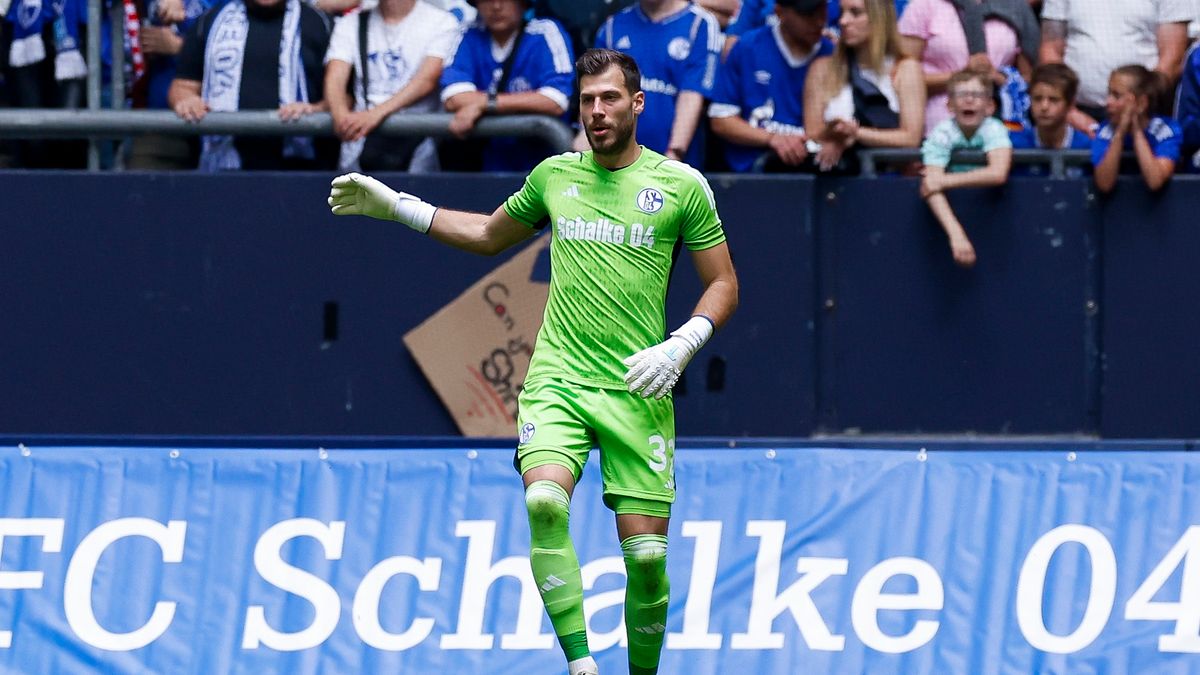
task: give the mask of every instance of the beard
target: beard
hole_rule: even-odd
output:
[[[626,120],[609,126],[607,138],[597,139],[590,128],[585,126],[586,135],[590,146],[595,154],[608,155],[615,155],[627,148],[632,139],[634,129],[635,117],[631,114]]]

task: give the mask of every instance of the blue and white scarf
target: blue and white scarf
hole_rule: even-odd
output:
[[[55,76],[57,80],[83,79],[87,74],[87,65],[80,51],[80,40],[79,27],[86,22],[86,6],[84,0],[54,0],[56,18],[53,26],[56,45],[55,68]]]
[[[13,26],[13,38],[9,48],[9,62],[12,67],[22,67],[39,63],[47,57],[42,31],[47,21],[52,21],[56,43],[55,74],[57,80],[78,79],[86,76],[86,65],[79,49],[79,25],[82,21],[81,0],[18,0],[9,6],[5,2],[9,21]]]
[[[45,21],[52,15],[52,8],[48,0],[16,0],[11,6],[7,17],[13,27],[12,40],[9,51],[9,62],[12,67],[22,67],[41,62],[46,58],[46,49],[41,34]]]
[[[206,44],[201,96],[213,112],[237,111],[239,107],[240,89],[249,24],[245,0],[233,0],[220,9],[212,24]],[[301,53],[300,19],[301,11],[300,0],[286,0],[279,60],[279,105],[309,101]],[[241,169],[241,159],[236,151],[233,136],[204,136],[199,170],[209,172]],[[283,157],[315,157],[311,137],[290,137],[285,140]]]

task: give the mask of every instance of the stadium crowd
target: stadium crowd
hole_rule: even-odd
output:
[[[125,82],[125,107],[171,109],[188,121],[212,111],[269,109],[286,121],[316,112],[331,112],[337,138],[263,137],[137,137],[122,145],[118,161],[127,168],[527,171],[551,151],[535,143],[510,139],[477,140],[469,134],[483,116],[531,112],[573,121],[573,56],[588,46],[608,47],[632,54],[642,67],[646,105],[638,136],[647,147],[709,171],[856,173],[860,148],[921,148],[923,166],[889,166],[897,174],[923,173],[921,192],[953,240],[962,231],[941,194],[956,187],[1001,184],[1009,173],[1012,147],[1090,149],[1096,185],[1110,191],[1119,172],[1140,172],[1151,189],[1160,188],[1176,170],[1200,172],[1200,54],[1194,45],[1200,0],[516,0],[362,0],[264,0],[104,0],[101,52],[106,82],[114,59],[110,19],[122,21],[123,48],[116,51]],[[83,107],[87,66],[83,58],[87,0],[0,0],[0,107]],[[82,165],[81,143],[18,141],[0,147],[0,163],[19,167],[71,167]],[[442,140],[382,136],[374,132],[388,116],[437,111],[453,112],[453,138]],[[950,162],[954,149],[982,149],[989,161],[975,168]],[[954,258],[967,264],[969,244],[959,241]],[[1037,175],[1041,168],[1019,165],[1014,171]]]

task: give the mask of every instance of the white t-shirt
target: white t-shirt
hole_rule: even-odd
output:
[[[863,67],[860,72],[863,79],[875,85],[888,102],[888,107],[894,112],[899,112],[899,98],[896,92],[892,77],[895,66],[895,59],[889,56],[885,58],[881,72],[877,72]],[[852,86],[848,83],[827,103],[824,113],[825,122],[831,122],[841,119],[848,120],[854,118],[855,108]]]
[[[1158,62],[1158,52],[1156,30],[1161,23],[1188,22],[1195,19],[1196,6],[1193,0],[1045,0],[1042,15],[1043,20],[1064,21],[1068,24],[1064,62],[1077,72],[1081,82],[1078,100],[1081,104],[1100,107],[1105,104],[1109,78],[1112,71],[1126,64],[1139,64],[1152,69]]]
[[[419,0],[406,17],[396,24],[386,24],[377,8],[368,16],[368,31],[369,91],[366,95],[370,108],[382,104],[411,81],[425,57],[433,57],[445,61],[453,55],[460,36],[461,26],[452,14]],[[353,65],[357,80],[356,109],[363,109],[359,41],[359,14],[355,12],[339,18],[335,22],[325,62],[338,60]],[[434,112],[439,109],[436,89],[432,94],[407,108],[410,112]]]

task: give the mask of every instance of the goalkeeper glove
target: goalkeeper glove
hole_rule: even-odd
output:
[[[436,208],[411,194],[395,191],[373,177],[356,173],[349,173],[333,179],[328,203],[334,215],[364,215],[375,218],[398,221],[421,233],[427,233],[430,228]]]
[[[712,321],[705,316],[696,315],[671,334],[669,338],[661,343],[643,350],[625,359],[623,363],[630,367],[623,378],[631,393],[639,393],[644,398],[654,397],[659,400],[672,389],[690,360],[712,335],[714,328]]]

